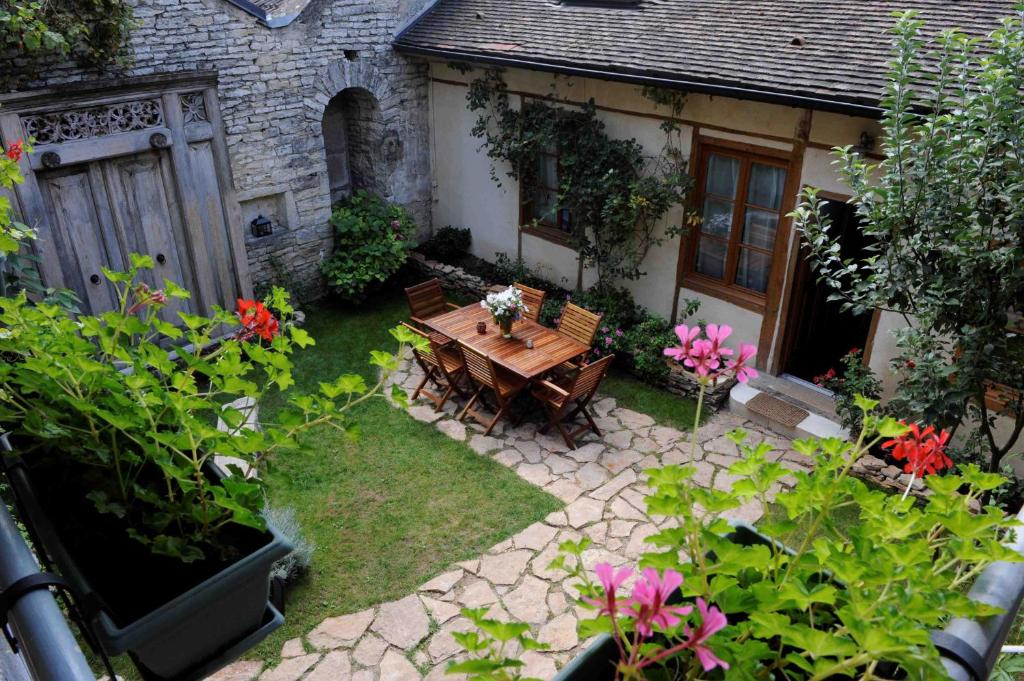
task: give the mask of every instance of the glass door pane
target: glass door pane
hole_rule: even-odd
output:
[[[781,207],[786,178],[786,172],[785,168],[757,163],[752,163],[747,194],[747,203],[778,211]]]
[[[722,280],[725,275],[725,265],[727,250],[727,243],[716,239],[704,238],[699,241],[696,268],[699,273]]]
[[[773,249],[779,217],[778,213],[752,208],[747,208],[742,237],[742,243],[769,250]]]
[[[729,199],[735,199],[740,167],[739,159],[712,153],[708,158],[705,188],[706,193]]]
[[[766,292],[771,265],[771,256],[757,251],[741,248],[736,270],[736,284],[745,288],[762,293]]]

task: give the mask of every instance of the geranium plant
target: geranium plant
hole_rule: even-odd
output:
[[[314,344],[307,332],[290,323],[291,308],[283,291],[277,288],[269,301],[239,300],[237,312],[218,308],[208,317],[180,311],[178,326],[159,315],[169,300],[189,298],[189,292],[166,279],[162,289],[156,291],[137,281],[140,271],[154,266],[149,256],[132,255],[129,272],[103,271],[117,295],[118,309],[94,315],[73,315],[55,304],[32,304],[24,294],[0,299],[0,350],[7,361],[0,365],[0,427],[13,435],[16,452],[29,463],[76,470],[85,494],[99,513],[120,518],[126,533],[155,552],[187,561],[228,558],[221,534],[235,525],[265,530],[263,482],[245,475],[250,469],[263,470],[278,452],[299,447],[298,434],[316,426],[330,426],[355,436],[359,426],[350,416],[352,407],[381,393],[386,374],[398,364],[394,355],[376,350],[369,361],[381,369],[381,381],[370,387],[360,375],[345,375],[321,383],[316,394],[290,394],[272,422],[263,421],[261,429],[243,428],[248,414],[235,406],[241,397],[256,405],[269,392],[293,387],[291,352]],[[218,454],[244,463],[227,478],[212,476],[206,464]],[[391,331],[400,346],[419,342],[401,327]],[[278,320],[269,309],[279,310],[284,318]]]
[[[943,456],[947,437],[876,414],[877,401],[857,396],[864,427],[854,443],[836,438],[796,440],[792,447],[815,464],[812,472],[790,471],[768,443],[748,444],[743,430],[730,432],[741,457],[727,469],[734,481],[726,488],[694,485],[695,465],[672,465],[646,470],[653,493],[647,497],[647,511],[663,528],[646,541],[658,549],[641,556],[639,580],[631,567],[596,566],[596,582],[582,564],[591,539],[565,542],[551,567],[564,569],[577,580],[581,606],[595,611],[595,618],[580,621],[580,638],[606,633],[612,640],[607,679],[832,679],[945,678],[945,671],[929,633],[952,617],[992,614],[993,607],[968,599],[966,589],[986,566],[997,560],[1020,561],[1021,557],[1002,543],[1018,523],[992,506],[975,511],[981,494],[1002,484],[1003,479],[970,464],[944,477],[928,475],[949,463]],[[705,332],[681,326],[676,330],[681,343],[665,352],[683,363],[703,386],[724,372],[746,381],[753,372],[746,364],[757,350],[743,343],[737,351],[722,345],[731,332],[728,326],[708,324]],[[886,439],[900,449],[930,490],[924,503],[876,490],[849,474],[857,460]],[[518,679],[518,667],[484,655],[484,660],[497,666],[485,675],[472,676],[475,660],[451,666],[475,679]],[[755,530],[728,521],[729,512],[743,505],[756,505],[767,519]],[[856,521],[840,524],[834,513],[841,509],[856,511]],[[698,455],[694,434],[692,456]]]

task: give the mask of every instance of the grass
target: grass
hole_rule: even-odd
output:
[[[659,425],[668,426],[685,431],[692,431],[696,407],[695,400],[678,396],[665,390],[654,387],[637,379],[623,370],[613,368],[606,377],[600,388],[600,393],[615,398],[619,406],[650,415]]]
[[[469,558],[561,507],[560,501],[520,479],[514,472],[455,441],[378,399],[360,406],[356,415],[363,433],[355,443],[328,429],[308,434],[309,451],[281,456],[267,478],[272,505],[294,508],[307,536],[317,544],[310,573],[289,593],[285,625],[257,649],[258,656],[275,659],[284,640],[306,633],[326,617],[356,611],[374,604],[404,596],[452,562]],[[373,379],[367,360],[371,349],[392,349],[395,343],[387,331],[408,314],[403,297],[384,293],[356,308],[321,304],[308,310],[307,327],[318,345],[295,356],[297,391],[312,391],[320,380],[354,371]],[[270,400],[263,413],[271,419],[276,405]]]

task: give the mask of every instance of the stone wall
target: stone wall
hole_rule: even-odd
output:
[[[379,107],[379,126],[364,126],[374,134],[356,142],[374,159],[372,171],[387,198],[405,206],[425,229],[429,224],[431,202],[426,65],[397,55],[389,45],[394,34],[427,0],[312,0],[297,20],[282,28],[270,29],[258,23],[256,18],[224,0],[131,0],[141,26],[132,33],[133,66],[115,76],[84,71],[67,62],[45,68],[46,79],[21,85],[20,90],[108,78],[113,88],[121,78],[170,72],[213,70],[219,75],[219,94],[254,284],[267,279],[275,268],[312,293],[320,289],[319,261],[331,252],[331,233],[327,224],[331,203],[322,125],[325,107],[336,94],[353,87],[365,91]],[[273,235],[254,239],[248,224],[260,212],[275,221]]]

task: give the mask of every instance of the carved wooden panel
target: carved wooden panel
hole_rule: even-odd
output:
[[[22,116],[21,123],[27,137],[34,139],[36,145],[55,144],[159,127],[163,125],[163,112],[160,98],[154,98],[93,107],[72,109],[56,113]]]

